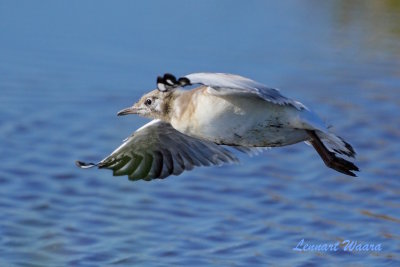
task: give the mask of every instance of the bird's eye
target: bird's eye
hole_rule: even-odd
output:
[[[147,100],[146,98],[145,105],[147,105],[148,106],[152,104],[152,101],[149,97]]]

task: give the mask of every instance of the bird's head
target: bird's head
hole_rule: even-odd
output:
[[[168,116],[169,111],[173,97],[174,90],[163,92],[157,89],[142,96],[139,101],[132,106],[119,111],[117,115],[119,116],[131,114],[137,114],[141,116],[153,119],[161,119],[165,120],[165,117]]]
[[[130,114],[137,114],[141,116],[153,119],[160,119],[165,121],[169,120],[171,108],[174,100],[179,94],[177,89],[184,86],[191,85],[190,81],[187,77],[182,77],[178,79],[172,74],[167,73],[162,76],[157,76],[157,89],[154,90],[142,96],[140,100],[131,107],[122,110],[118,112],[118,116]]]

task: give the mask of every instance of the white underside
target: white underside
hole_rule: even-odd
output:
[[[279,105],[271,103],[255,97],[250,97],[228,96],[220,97],[208,94],[205,92],[198,94],[195,98],[196,103],[194,112],[190,115],[190,119],[180,120],[177,118],[172,118],[171,123],[175,129],[191,136],[208,140],[220,144],[254,147],[278,146],[282,146],[304,141],[308,139],[305,129],[313,129],[322,130],[323,124],[317,116],[306,109],[301,111],[289,105]]]

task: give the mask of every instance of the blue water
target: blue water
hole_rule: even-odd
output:
[[[400,126],[400,5],[398,1],[309,1],[0,1],[0,266],[311,266],[315,265],[400,266]],[[201,168],[162,180],[130,182],[126,177],[113,177],[111,172],[103,170],[80,170],[74,164],[75,160],[97,161],[107,155],[128,135],[148,120],[134,116],[116,117],[117,111],[132,104],[144,93],[155,87],[155,77],[168,71],[179,76],[198,71],[211,71],[237,73],[281,89],[284,94],[299,100],[311,107],[353,145],[358,153],[357,164],[362,170],[357,178],[348,177],[325,167],[313,149],[303,144],[269,150],[256,157],[241,156],[241,165]],[[340,242],[347,239],[367,243],[381,244],[383,250],[371,252],[318,252],[293,250],[301,239],[312,244]]]

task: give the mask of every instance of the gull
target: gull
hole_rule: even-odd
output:
[[[77,166],[84,168],[94,167],[111,169],[114,175],[127,175],[130,180],[150,180],[179,174],[196,166],[220,165],[224,163],[234,163],[239,159],[227,148],[231,147],[248,154],[254,154],[263,148],[278,147],[303,142],[312,145],[327,167],[350,176],[356,176],[353,171],[359,171],[358,167],[345,158],[354,158],[356,153],[350,144],[332,132],[317,115],[300,102],[283,96],[278,89],[268,87],[250,79],[237,75],[222,73],[194,73],[178,78],[168,73],[157,78],[157,89],[146,94],[135,104],[118,112],[118,116],[136,114],[153,120],[137,130],[106,158],[95,164],[76,161]],[[184,89],[195,85],[199,85],[191,90]]]

